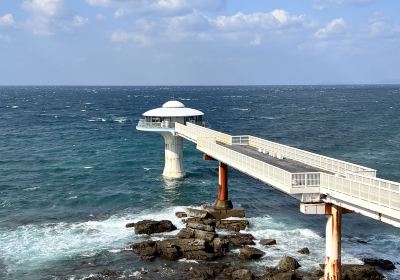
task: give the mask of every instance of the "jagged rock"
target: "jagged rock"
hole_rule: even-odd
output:
[[[227,265],[223,263],[215,263],[213,264],[208,264],[205,266],[195,266],[190,269],[188,273],[189,277],[189,279],[198,280],[200,280],[217,279],[215,278],[222,274]]]
[[[258,259],[262,257],[265,253],[262,251],[258,249],[253,247],[245,246],[240,249],[240,252],[239,257],[242,259]]]
[[[115,271],[107,269],[104,269],[100,274],[107,277],[118,277],[119,275],[119,273]]]
[[[187,213],[186,211],[187,216],[192,217],[202,218],[202,219],[211,217],[210,213],[209,212],[205,210],[201,210],[197,209],[187,208]]]
[[[166,239],[168,240],[157,241],[157,249],[159,254],[164,257],[171,260],[176,260],[180,258],[192,259],[197,260],[212,260],[219,256],[218,254],[214,253],[214,249],[210,244],[203,240],[197,239]]]
[[[220,229],[224,229],[238,232],[241,230],[245,230],[249,223],[247,220],[220,220],[216,222],[216,228]]]
[[[185,239],[192,238],[199,239],[211,242],[217,235],[215,232],[213,232],[198,230],[190,228],[185,228],[181,230],[177,235],[178,238],[187,238]]]
[[[177,218],[183,218],[187,217],[187,214],[184,212],[176,212],[175,214]]]
[[[396,267],[392,261],[384,259],[372,258],[364,258],[363,260],[365,264],[376,266],[384,270],[392,270],[396,269]]]
[[[186,223],[186,225],[187,228],[190,228],[198,230],[206,231],[211,232],[215,232],[215,228],[214,226],[201,223],[195,222],[190,222],[192,221]]]
[[[158,254],[156,243],[155,241],[145,241],[143,242],[142,242],[131,245],[131,249],[132,249],[134,253],[138,254],[143,260],[151,260],[155,258]]]
[[[206,241],[210,242],[218,235],[214,232],[205,231],[199,230],[194,230],[194,238],[199,239],[205,240]]]
[[[342,279],[347,280],[381,280],[385,279],[383,275],[378,272],[375,267],[368,265],[342,265]]]
[[[299,250],[298,249],[298,253],[306,255],[309,255],[310,253],[309,249],[306,247],[303,248]]]
[[[253,245],[255,245],[254,240],[253,242],[254,238],[251,234],[238,233],[233,234],[229,235],[228,235],[225,237],[229,245],[234,246]]]
[[[215,253],[219,253],[219,255],[225,255],[229,248],[229,245],[226,239],[221,237],[217,237],[213,239],[212,244]]]
[[[186,228],[184,228],[180,230],[177,235],[178,238],[183,238],[187,239],[190,238],[194,238],[194,229]]]
[[[171,221],[165,220],[158,221],[150,220],[144,220],[134,224],[135,232],[137,234],[151,234],[156,233],[169,232],[175,230],[176,230],[176,228],[172,223]]]
[[[188,217],[190,218],[182,219],[183,223],[187,223],[186,224],[190,222],[203,224],[205,225],[216,226],[216,220],[214,219],[208,218],[204,219],[195,217]]]
[[[288,256],[284,256],[279,262],[278,267],[280,270],[285,271],[291,271],[295,270],[300,267],[300,265],[296,259],[292,257]]]
[[[301,275],[296,271],[282,271],[276,268],[267,268],[266,273],[258,278],[260,280],[299,280],[303,279],[302,275]],[[315,278],[318,279],[320,278]]]
[[[130,228],[135,226],[135,223],[133,222],[129,223],[128,222],[125,226],[126,228]]]
[[[231,275],[232,279],[233,280],[253,280],[254,277],[252,272],[250,270],[246,269],[241,269],[233,271]]]
[[[268,246],[275,245],[277,244],[275,239],[261,239],[260,242],[261,245]]]

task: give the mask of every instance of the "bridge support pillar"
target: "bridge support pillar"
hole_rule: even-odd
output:
[[[326,204],[325,212],[328,216],[326,227],[326,252],[325,265],[324,280],[342,280],[341,273],[341,231],[342,209],[340,206],[330,204]]]
[[[232,202],[228,199],[228,165],[222,162],[219,162],[219,183],[218,185],[219,189],[217,199],[215,203],[214,208],[216,210],[228,210],[233,208]]]

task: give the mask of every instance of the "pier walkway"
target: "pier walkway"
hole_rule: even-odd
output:
[[[376,170],[366,167],[324,156],[259,138],[249,135],[234,136],[190,123],[184,124],[175,123],[175,135],[182,137],[196,144],[196,148],[209,156],[300,200],[302,213],[311,214],[314,210],[316,214],[325,214],[318,212],[326,210],[320,207],[327,203],[339,206],[346,209],[395,226],[400,228],[400,183],[381,179],[376,177]]]

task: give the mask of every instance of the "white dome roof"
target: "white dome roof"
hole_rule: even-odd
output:
[[[182,103],[178,101],[172,100],[172,101],[165,102],[161,108],[152,109],[143,113],[143,116],[152,117],[181,117],[200,116],[204,115],[204,113],[198,110],[190,108],[184,107],[186,106]]]
[[[170,100],[172,101],[168,101],[161,106],[164,108],[184,108],[185,106],[184,104],[180,102],[175,100]]]

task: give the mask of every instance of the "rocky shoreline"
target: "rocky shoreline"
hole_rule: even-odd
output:
[[[170,232],[178,229],[171,221],[165,220],[158,221],[150,220],[145,220],[134,223],[128,223],[125,227],[134,228],[135,234],[145,234],[149,239],[132,245],[128,247],[144,261],[152,261],[158,258],[173,261],[184,260],[177,267],[168,271],[169,279],[202,279],[251,280],[255,279],[264,280],[295,280],[300,279],[319,280],[323,275],[323,264],[320,269],[312,272],[301,271],[301,261],[284,254],[276,267],[267,267],[259,271],[255,271],[252,262],[265,256],[265,252],[254,247],[256,239],[250,234],[241,232],[250,224],[246,219],[221,219],[219,215],[213,215],[211,211],[188,208],[186,212],[177,212],[176,216],[186,225],[173,237],[160,240],[151,239],[152,234]],[[386,278],[376,269],[395,270],[394,264],[387,260],[369,258],[364,260],[365,265],[343,265],[342,271],[344,280],[382,280]],[[124,277],[124,279],[161,279],[160,274],[167,268],[162,268],[143,272],[131,278]],[[121,276],[117,271],[106,270],[96,275],[84,279],[87,280],[116,279]],[[277,244],[276,239],[262,239],[257,242],[263,246],[270,247]],[[306,248],[299,248],[298,253],[306,255],[310,254],[310,250]]]

